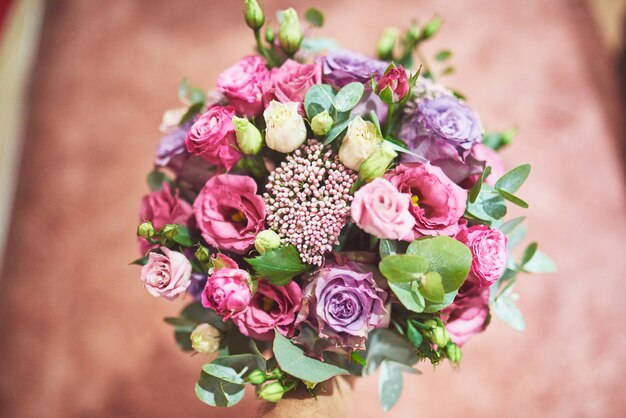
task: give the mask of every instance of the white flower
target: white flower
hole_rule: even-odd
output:
[[[266,133],[265,137],[266,145],[271,149],[279,152],[286,153],[292,152],[305,142],[307,134],[305,122],[298,112],[299,103],[291,102],[282,103],[272,100],[269,105],[265,110],[263,114],[266,124]]]
[[[347,167],[353,170],[358,171],[362,163],[378,149],[383,139],[375,125],[371,122],[365,121],[358,115],[349,125],[345,136],[340,147],[338,154],[340,161]]]
[[[159,127],[160,131],[165,134],[169,134],[173,132],[179,128],[179,123],[184,115],[188,111],[188,107],[178,107],[180,108],[171,109],[164,112],[161,123]]]

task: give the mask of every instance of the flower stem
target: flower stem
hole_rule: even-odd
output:
[[[393,124],[393,120],[392,122],[394,115],[395,107],[393,103],[388,104],[388,109],[386,118],[383,129],[383,134],[385,137],[390,135]]]
[[[269,52],[263,43],[260,31],[260,29],[254,29],[254,33],[258,50],[261,55],[265,58],[267,63],[270,67],[274,67],[274,62]]]

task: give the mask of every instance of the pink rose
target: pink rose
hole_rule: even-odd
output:
[[[240,61],[222,72],[218,78],[217,83],[218,91],[226,96],[230,105],[235,109],[238,114],[245,116],[255,116],[260,114],[263,109],[263,90],[268,82],[270,73],[267,69],[265,60],[259,56],[255,55],[251,55],[245,57]]]
[[[389,90],[392,96],[383,100],[391,99],[391,102],[397,103],[403,100],[409,94],[410,86],[408,76],[402,65],[397,68],[389,68],[378,81],[377,92],[380,95],[385,88],[389,87]]]
[[[185,141],[186,147],[189,153],[199,156],[211,164],[228,169],[235,165],[240,158],[241,154],[236,145],[236,138],[232,119],[235,114],[233,107],[216,105],[211,107],[197,119],[188,132]]]
[[[355,194],[351,206],[352,219],[363,231],[382,239],[403,239],[411,231],[416,222],[409,211],[410,201],[410,195],[400,193],[387,179],[377,178],[359,189]]]
[[[257,233],[263,229],[265,214],[265,207],[263,199],[256,194],[257,186],[255,182],[251,177],[239,175],[223,174],[210,178],[198,195],[193,205],[196,221],[204,239],[211,246],[241,254],[245,254],[253,245]]]
[[[492,149],[481,143],[479,143],[474,145],[471,151],[471,156],[478,161],[484,162],[485,166],[491,166],[491,173],[485,180],[486,183],[493,186],[500,177],[506,173],[506,169],[499,155]],[[476,182],[480,175],[481,174],[475,174],[470,177],[472,186]]]
[[[295,102],[299,103],[299,113],[304,116],[304,111],[303,104],[305,95],[311,86],[321,83],[321,64],[301,64],[293,60],[288,59],[281,67],[272,69],[269,85],[264,95],[266,107],[273,99],[283,103],[290,102]]]
[[[162,228],[167,224],[175,224],[186,225],[192,214],[192,208],[187,202],[179,198],[179,193],[177,189],[173,191],[169,183],[164,182],[161,190],[152,192],[142,198],[139,218],[140,222],[145,222],[150,221],[157,230]],[[158,246],[155,244],[151,244],[143,238],[138,237],[138,241],[141,254],[144,254],[151,249]]]
[[[411,233],[403,239],[411,241],[422,236],[455,235],[459,229],[459,220],[465,212],[467,192],[449,179],[440,168],[428,164],[419,164],[408,163],[399,165],[385,176],[400,192],[410,195],[409,209],[415,220],[415,225]]]
[[[294,333],[294,322],[302,300],[302,293],[300,287],[293,281],[284,286],[277,286],[269,284],[264,278],[258,281],[258,287],[249,304],[248,309],[233,317],[233,320],[238,327],[242,334],[260,340],[267,341],[272,339],[274,329],[286,337],[291,337]]]
[[[182,293],[184,293],[191,282],[191,277],[192,267],[188,259],[182,254],[178,252],[170,250],[164,246],[160,248],[161,253],[155,252],[150,252],[147,263],[142,267],[141,274],[141,279],[149,293],[156,297],[161,296],[169,300],[175,299]]]
[[[472,253],[473,258],[470,273],[468,280],[474,281],[481,288],[491,286],[503,274],[506,267],[507,257],[507,237],[499,230],[495,229],[491,229],[485,225],[476,225],[463,230],[458,234],[457,239],[469,247]]]
[[[215,271],[212,275],[208,277],[205,287],[201,295],[202,305],[205,307],[213,310],[219,314],[224,316],[224,320],[243,311],[249,305],[252,294],[250,286],[251,282],[250,274],[246,271],[238,268],[223,268]]]
[[[452,341],[460,346],[466,343],[472,336],[485,330],[489,322],[489,289],[485,288],[482,289],[472,283],[466,282],[461,288],[453,303],[442,311],[442,319],[449,334]]]

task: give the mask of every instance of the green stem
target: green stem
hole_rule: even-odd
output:
[[[433,80],[431,81],[436,81],[436,78],[434,73],[432,72],[430,67],[426,58],[417,46],[415,49],[417,55],[420,62],[423,66],[426,71],[426,74]]]
[[[388,105],[388,109],[386,119],[384,124],[383,133],[385,137],[390,135],[389,134],[391,133],[391,129],[393,125],[392,121],[394,116],[395,107],[393,103],[392,103]]]
[[[271,67],[275,66],[274,65],[274,62],[269,52],[263,43],[261,35],[260,28],[254,30],[254,33],[258,51],[266,60],[267,64]]]

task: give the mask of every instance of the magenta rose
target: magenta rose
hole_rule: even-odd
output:
[[[216,105],[211,107],[195,121],[188,132],[185,141],[186,147],[189,153],[199,156],[211,164],[228,169],[235,165],[240,158],[241,154],[236,145],[236,138],[232,119],[235,114],[233,107]]]
[[[476,225],[463,230],[458,234],[457,239],[469,247],[473,256],[470,274],[468,280],[473,281],[480,287],[489,287],[496,282],[505,271],[507,259],[507,237],[499,230],[495,229],[491,229],[485,225]]]
[[[399,192],[394,185],[385,179],[377,178],[370,183],[362,187],[355,193],[351,206],[352,218],[357,225],[366,232],[378,238],[400,240],[410,234],[415,224],[415,220],[409,209],[411,195]]]
[[[411,202],[408,207],[415,220],[415,224],[411,233],[403,239],[411,241],[422,236],[455,235],[459,229],[459,221],[465,211],[467,196],[467,192],[449,179],[440,168],[428,164],[413,164],[409,163],[400,165],[385,176],[401,193],[409,194]]]
[[[391,68],[387,70],[379,80],[377,86],[377,93],[381,94],[385,88],[389,87],[391,94],[391,100],[393,103],[397,103],[403,100],[408,95],[410,88],[408,76],[402,65],[397,68]]]
[[[186,225],[192,214],[192,208],[187,202],[179,198],[179,193],[177,189],[173,190],[168,182],[163,182],[161,190],[155,191],[146,195],[142,198],[139,218],[140,222],[145,222],[150,221],[157,230],[162,228],[167,224],[175,224]],[[141,254],[144,254],[151,249],[156,247],[156,244],[151,244],[143,238],[138,237],[138,241]]]
[[[258,287],[250,302],[248,309],[233,317],[233,320],[243,334],[252,338],[265,341],[272,340],[274,328],[281,334],[287,337],[292,337],[294,333],[294,322],[302,301],[302,293],[300,287],[293,281],[284,286],[277,286],[270,284],[264,278],[258,281]]]
[[[210,178],[200,192],[193,205],[197,225],[207,243],[214,247],[235,252],[239,254],[244,254],[253,246],[256,234],[263,229],[265,214],[265,205],[261,196],[256,195],[257,185],[251,177],[239,175],[223,174]]]
[[[169,249],[165,247],[160,248],[161,253],[155,252],[150,252],[147,263],[142,267],[141,274],[141,279],[149,293],[156,297],[161,296],[169,300],[176,299],[180,294],[185,292],[190,283],[191,277],[192,267],[189,261],[183,254]]]
[[[263,92],[268,82],[270,73],[266,66],[266,62],[262,57],[255,55],[251,55],[245,57],[240,61],[222,72],[218,78],[217,83],[218,91],[222,93],[228,99],[228,103],[235,109],[238,114],[249,117],[259,115],[263,109]]]
[[[224,316],[224,320],[245,310],[250,302],[252,294],[251,289],[251,279],[250,275],[247,271],[237,268],[223,268],[213,272],[208,278],[201,296],[202,306],[213,310],[219,314]]]
[[[452,341],[460,346],[466,343],[472,336],[485,330],[489,322],[489,288],[482,289],[470,282],[466,282],[461,288],[453,303],[449,306],[442,310],[442,319],[449,334]]]
[[[294,102],[299,103],[299,113],[304,115],[304,111],[303,104],[305,95],[311,86],[321,83],[321,64],[301,64],[296,61],[288,59],[281,67],[273,69],[271,72],[269,85],[264,95],[265,104],[268,105],[273,99],[283,103],[290,102]]]

